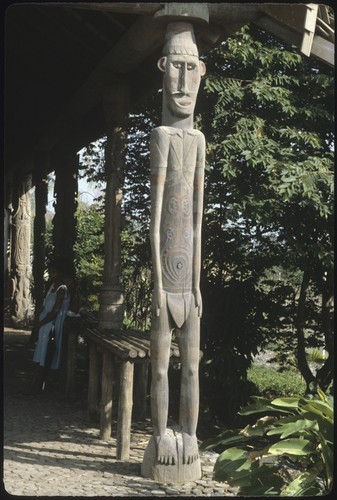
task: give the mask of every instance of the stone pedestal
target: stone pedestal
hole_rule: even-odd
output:
[[[150,478],[158,482],[167,483],[182,483],[197,480],[201,478],[201,466],[200,459],[198,459],[191,464],[183,464],[183,439],[180,427],[174,427],[172,428],[168,428],[166,432],[170,435],[173,441],[175,441],[176,445],[178,460],[176,464],[172,465],[158,463],[156,456],[156,447],[154,435],[152,436],[147,446],[141,468],[141,473],[143,477]]]

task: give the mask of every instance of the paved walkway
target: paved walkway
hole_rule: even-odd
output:
[[[151,426],[150,421],[134,423],[131,441],[131,455],[128,462],[116,461],[116,423],[113,421],[113,430],[111,438],[106,441],[99,440],[99,426],[88,423],[85,395],[85,388],[79,388],[77,400],[67,402],[56,385],[47,393],[37,397],[23,395],[28,389],[32,374],[32,360],[33,347],[28,344],[29,331],[5,329],[4,342],[5,377],[4,384],[4,465],[3,469],[5,490],[8,494],[19,496],[79,496],[83,497],[96,496],[232,496],[236,493],[225,484],[212,481],[212,471],[217,455],[213,451],[201,454],[203,476],[200,480],[179,485],[160,484],[140,476],[140,466],[146,445],[151,435]]]

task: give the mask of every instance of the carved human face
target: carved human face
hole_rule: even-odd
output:
[[[197,56],[174,54],[170,54],[158,60],[158,66],[160,70],[164,72],[163,86],[167,104],[170,112],[175,116],[182,118],[188,117],[193,114],[201,78],[205,73],[205,66],[203,62],[199,60]]]

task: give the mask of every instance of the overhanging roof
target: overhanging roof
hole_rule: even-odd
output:
[[[129,80],[132,88],[132,103],[140,101],[145,94],[160,86],[161,74],[157,71],[156,62],[160,54],[165,32],[165,24],[154,17],[155,13],[171,4],[157,3],[43,3],[13,4],[7,9],[5,20],[5,164],[8,171],[29,171],[33,168],[30,161],[36,151],[54,151],[70,148],[79,148],[103,134],[105,127],[101,103],[105,74],[119,75]],[[200,52],[204,53],[248,22],[253,22],[278,36],[294,43],[308,55],[312,53],[329,64],[333,64],[334,25],[324,6],[310,7],[317,4],[291,4],[291,15],[279,4],[209,3],[209,25],[196,25],[196,37]]]

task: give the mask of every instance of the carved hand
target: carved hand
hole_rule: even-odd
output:
[[[201,317],[202,315],[202,299],[200,289],[199,287],[193,289],[193,292],[195,300],[195,307],[199,308],[198,309],[198,317]]]

